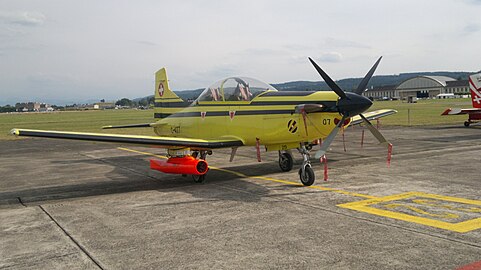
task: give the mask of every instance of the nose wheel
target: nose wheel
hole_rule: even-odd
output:
[[[310,186],[314,183],[315,179],[315,175],[313,169],[312,169],[310,164],[309,164],[304,167],[299,169],[299,174],[301,183],[305,186]]]
[[[314,183],[315,179],[315,175],[310,163],[310,151],[312,148],[312,146],[301,145],[301,147],[297,150],[301,153],[303,157],[303,162],[301,167],[299,170],[299,176],[302,184],[306,186],[310,186]]]

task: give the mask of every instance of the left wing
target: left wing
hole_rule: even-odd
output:
[[[383,110],[379,110],[363,113],[363,116],[369,120],[373,120],[387,116],[397,113],[397,111],[392,109],[381,109]],[[350,125],[355,125],[359,124],[363,122],[362,118],[358,115],[353,117],[351,122]]]
[[[448,108],[450,109],[446,109],[441,115],[453,115],[472,114],[481,114],[481,108],[471,108],[467,109],[453,108],[454,109]]]
[[[146,145],[153,145],[168,148],[184,148],[207,149],[234,147],[245,145],[241,140],[235,139],[206,140],[200,139],[151,136],[128,135],[112,134],[92,133],[57,131],[36,130],[28,129],[12,129],[10,133],[17,136],[40,137],[63,139],[81,140],[107,142],[124,143]]]

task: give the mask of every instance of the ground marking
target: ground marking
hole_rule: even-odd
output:
[[[331,188],[313,185],[306,188],[309,188],[352,196],[366,198],[366,200],[347,203],[336,205],[340,207],[389,218],[396,219],[457,232],[462,233],[467,232],[481,228],[481,217],[467,219],[456,223],[440,220],[458,219],[462,218],[459,214],[473,215],[481,212],[481,201],[431,194],[420,192],[411,192],[388,196],[383,197],[379,197]],[[280,183],[296,186],[304,186],[300,183],[263,176],[251,176],[238,172],[213,166],[209,166],[210,169],[221,171],[233,174],[243,178],[248,178]],[[118,147],[117,149],[144,155],[152,156],[164,159],[168,157],[147,152],[144,152],[128,148]],[[403,210],[409,212],[414,214],[401,213]],[[408,205],[405,200],[410,200]],[[423,210],[419,207],[428,208]],[[420,216],[414,216],[415,213]]]
[[[376,215],[420,224],[461,233],[467,232],[481,228],[481,217],[472,217],[481,214],[481,201],[431,194],[420,192],[408,192],[402,194],[392,195],[374,199],[347,203],[336,205],[340,207]],[[399,210],[399,212],[395,212],[391,210]],[[400,212],[404,209],[404,213]],[[458,219],[458,222],[453,221]]]

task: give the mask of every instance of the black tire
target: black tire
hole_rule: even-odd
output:
[[[290,153],[284,152],[286,153],[282,153],[279,157],[279,166],[280,168],[283,172],[287,172],[292,170],[294,164],[292,155]]]
[[[464,124],[465,127],[469,127],[470,126],[470,122],[469,121],[465,121]]]
[[[315,175],[313,170],[312,169],[309,165],[305,167],[304,172],[304,176],[302,173],[302,168],[299,169],[299,174],[301,182],[304,186],[310,186],[314,183],[315,179]]]
[[[192,175],[192,177],[195,183],[203,183],[205,180],[206,174],[202,174],[204,175]]]

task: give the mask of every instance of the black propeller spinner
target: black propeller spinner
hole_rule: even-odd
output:
[[[377,138],[379,142],[388,146],[389,144],[382,134],[374,127],[372,125],[369,120],[361,114],[372,106],[372,101],[362,95],[382,58],[381,56],[359,84],[358,88],[353,92],[345,92],[309,57],[309,60],[330,88],[340,97],[337,104],[338,111],[342,116],[342,118],[328,136],[323,143],[320,150],[317,151],[315,157],[319,158],[324,155],[340,129],[347,118],[359,115],[373,135]]]

